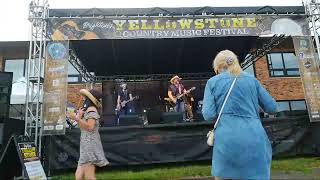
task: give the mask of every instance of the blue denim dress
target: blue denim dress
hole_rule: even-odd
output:
[[[276,102],[269,94],[256,78],[242,71],[238,78],[223,111],[220,121],[215,132],[215,140],[213,148],[212,169],[212,175],[218,177],[225,179],[270,179],[270,172],[272,156],[272,150],[270,142],[259,117],[259,112],[260,108],[267,112],[276,112]],[[217,117],[227,93],[235,77],[228,72],[224,72],[209,79],[206,85],[203,102],[203,107],[202,112],[205,120],[212,121]]]

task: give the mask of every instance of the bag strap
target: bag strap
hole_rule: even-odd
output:
[[[236,78],[235,78],[232,83],[230,88],[229,89],[229,90],[224,101],[220,111],[217,119],[214,125],[214,130],[215,130],[222,114],[222,112],[229,97],[236,81],[238,79]]]

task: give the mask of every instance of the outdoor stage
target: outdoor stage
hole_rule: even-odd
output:
[[[112,166],[116,166],[137,165],[159,163],[196,161],[211,160],[212,156],[212,148],[206,144],[206,134],[212,127],[212,123],[204,122],[200,123],[156,124],[158,125],[115,127],[104,127],[100,128],[100,134],[105,154]],[[317,147],[315,143],[320,132],[315,132],[320,126],[311,126],[307,115],[291,115],[291,117],[273,118],[263,119],[263,125],[268,135],[272,145],[274,157],[282,157],[300,155],[313,155],[320,153],[320,149],[314,149]],[[45,140],[44,150],[46,159],[45,164],[49,171],[54,172],[58,170],[68,169],[76,167],[79,156],[79,143],[80,133],[79,129],[73,129],[67,131],[65,136],[48,136]]]
[[[304,7],[267,7],[248,7],[228,8],[220,7],[123,9],[50,9],[47,16],[38,25],[45,22],[44,31],[51,42],[41,41],[45,51],[33,51],[32,57],[41,57],[46,64],[44,71],[46,77],[44,84],[43,117],[40,110],[36,112],[42,124],[41,128],[31,126],[32,122],[27,111],[26,118],[26,132],[39,131],[39,136],[35,132],[35,142],[42,151],[46,167],[51,171],[76,167],[78,156],[80,130],[65,130],[64,123],[67,94],[67,77],[66,70],[69,62],[78,70],[82,78],[88,82],[86,87],[101,87],[103,94],[103,120],[105,126],[114,126],[114,113],[117,89],[120,82],[127,82],[129,86],[141,99],[137,106],[137,113],[143,116],[144,110],[156,109],[161,112],[165,111],[161,102],[166,95],[169,79],[176,74],[182,77],[185,84],[190,87],[196,86],[195,99],[201,101],[206,81],[214,75],[212,68],[212,60],[220,50],[230,49],[238,55],[242,68],[245,69],[252,65],[281,43],[286,42],[295,56],[299,56],[299,65],[302,82],[301,88],[307,93],[305,97],[309,115],[305,113],[267,119],[263,119],[263,124],[272,143],[274,156],[305,154],[317,154],[320,146],[317,142],[319,124],[310,122],[320,121],[320,104],[310,102],[319,99],[312,84],[319,81],[319,68],[316,64],[315,50],[309,29],[309,22]],[[114,166],[119,165],[142,164],[207,160],[211,160],[211,147],[206,146],[206,134],[213,124],[201,121],[197,117],[198,122],[190,123],[155,124],[113,127],[102,127],[100,132],[106,156]],[[30,43],[30,53],[33,46],[38,48],[38,42],[36,38]],[[40,84],[40,74],[38,80],[35,84]],[[147,118],[151,122],[155,118]],[[45,141],[41,147],[41,139]],[[51,135],[42,138],[41,135]],[[40,20],[34,17],[34,21]]]

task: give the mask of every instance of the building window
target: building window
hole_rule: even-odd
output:
[[[267,57],[269,69],[269,73],[271,77],[296,77],[300,76],[299,69],[299,64],[298,59],[293,52],[287,52],[285,53],[271,53],[267,54]]]
[[[277,102],[278,110],[279,112],[284,111],[289,111],[302,110],[306,110],[307,108],[305,101],[306,100],[294,100],[290,101],[279,101]]]
[[[284,111],[289,111],[290,109],[289,101],[280,101],[282,102],[277,102],[277,109],[279,112]]]
[[[24,59],[16,59],[12,60],[5,60],[5,72],[13,72],[13,82],[15,82],[20,79],[20,78],[25,77],[26,69],[26,60]]]
[[[255,73],[255,67],[253,62],[250,66],[243,70],[249,74],[254,75],[252,76],[256,76]],[[245,58],[245,59],[249,58],[251,54],[247,54]]]
[[[25,77],[27,69],[27,61],[24,59],[16,59],[12,60],[5,60],[5,72],[13,72],[13,82],[15,82],[21,78],[21,77]],[[68,82],[72,83],[76,83],[83,82],[82,78],[80,74],[69,61],[68,64]],[[43,70],[42,72],[42,78],[44,75]]]
[[[73,65],[69,62],[68,63],[68,82],[71,83],[77,83],[82,82],[82,78],[80,74]]]

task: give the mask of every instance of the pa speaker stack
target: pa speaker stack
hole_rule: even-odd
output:
[[[0,144],[6,143],[7,139],[6,138],[2,138],[3,136],[3,132],[6,128],[6,126],[4,123],[9,120],[9,114],[10,102],[12,83],[13,73],[11,72],[0,72]],[[11,127],[14,129],[15,129],[15,127]]]

